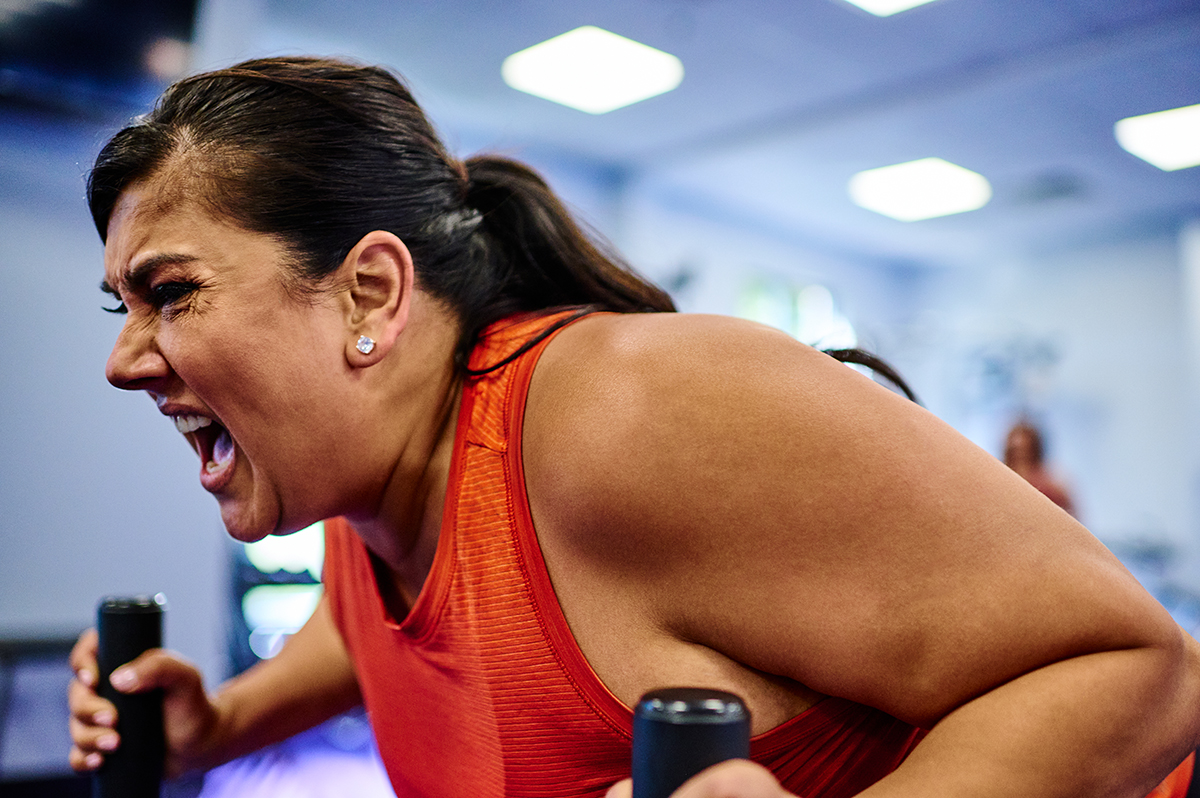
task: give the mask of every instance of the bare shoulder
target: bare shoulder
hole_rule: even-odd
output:
[[[925,412],[871,380],[777,330],[735,318],[684,314],[600,315],[565,330],[546,351],[536,371],[527,408],[524,451],[532,482],[560,507],[570,507],[577,524],[594,515],[609,520],[624,506],[639,519],[647,517],[643,501],[662,511],[664,493],[682,496],[710,488],[731,497],[745,480],[782,477],[801,490],[807,464],[819,461],[826,476],[854,452],[844,439],[882,415],[897,435],[898,418],[918,427],[938,422]],[[831,446],[845,449],[839,456],[825,450]]]
[[[587,593],[638,605],[675,639],[692,641],[759,671],[788,677],[819,692],[857,700],[914,722],[928,723],[999,683],[1063,657],[1178,635],[1169,617],[1086,530],[1012,472],[928,412],[843,365],[773,330],[729,318],[662,315],[597,317],[568,328],[546,351],[530,388],[523,442],[530,503],[544,550]]]
[[[618,314],[594,317],[565,330],[545,353],[534,377],[531,411],[534,425],[544,422],[573,436],[596,431],[606,440],[624,426],[635,432],[648,423],[672,421],[664,433],[675,432],[684,438],[706,420],[719,421],[732,412],[744,421],[744,413],[763,410],[772,402],[788,404],[798,398],[797,392],[820,395],[849,390],[882,390],[866,379],[778,330],[731,317],[691,314]],[[786,404],[790,416],[800,409]]]
[[[797,356],[810,355],[824,359],[822,355],[778,330],[755,323],[731,317],[705,314],[606,314],[594,316],[572,326],[562,333],[543,357],[544,370],[568,377],[581,371],[602,373],[611,378],[674,379],[693,373],[698,375],[724,365],[770,369],[783,359],[795,366]]]
[[[869,482],[887,483],[906,466],[886,459],[905,445],[935,446],[937,419],[873,381],[779,331],[741,320],[716,316],[659,314],[596,317],[568,329],[548,348],[534,376],[527,407],[524,456],[531,506],[543,529],[574,548],[580,558],[635,578],[646,562],[656,562],[655,583],[666,588],[668,570],[677,566],[683,579],[703,551],[727,546],[732,535],[765,551],[802,542],[813,555],[819,541],[804,536],[804,527],[822,523],[821,512],[870,495]]]

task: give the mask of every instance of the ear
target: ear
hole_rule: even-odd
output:
[[[346,358],[353,367],[366,367],[378,362],[388,353],[407,324],[416,282],[411,254],[401,239],[389,232],[377,230],[366,234],[346,256],[340,269],[346,290],[344,296],[347,333]],[[361,348],[357,345],[363,335],[374,345]]]

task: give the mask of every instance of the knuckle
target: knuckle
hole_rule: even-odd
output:
[[[74,703],[82,701],[95,694],[93,690],[84,684],[77,678],[71,680],[68,687],[68,698],[69,702]]]
[[[71,736],[74,746],[86,756],[88,754],[97,750],[96,741],[96,734],[94,730],[82,725],[79,725],[71,729]]]
[[[77,691],[70,694],[68,698],[68,705],[71,715],[82,720],[104,707],[104,702],[96,695],[87,691]]]

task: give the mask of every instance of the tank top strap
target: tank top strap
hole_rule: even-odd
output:
[[[505,318],[485,328],[470,356],[461,412],[467,423],[456,446],[467,444],[482,446],[497,452],[507,452],[513,420],[511,416],[513,391],[524,392],[542,351],[559,332],[571,324],[597,312],[590,308],[570,308],[564,310],[535,314],[522,314]],[[450,484],[447,492],[454,491],[459,485]]]

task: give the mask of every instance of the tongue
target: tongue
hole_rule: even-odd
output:
[[[210,472],[219,470],[229,463],[234,453],[234,448],[232,440],[227,430],[221,429],[213,444],[212,460],[207,464],[207,468]]]

